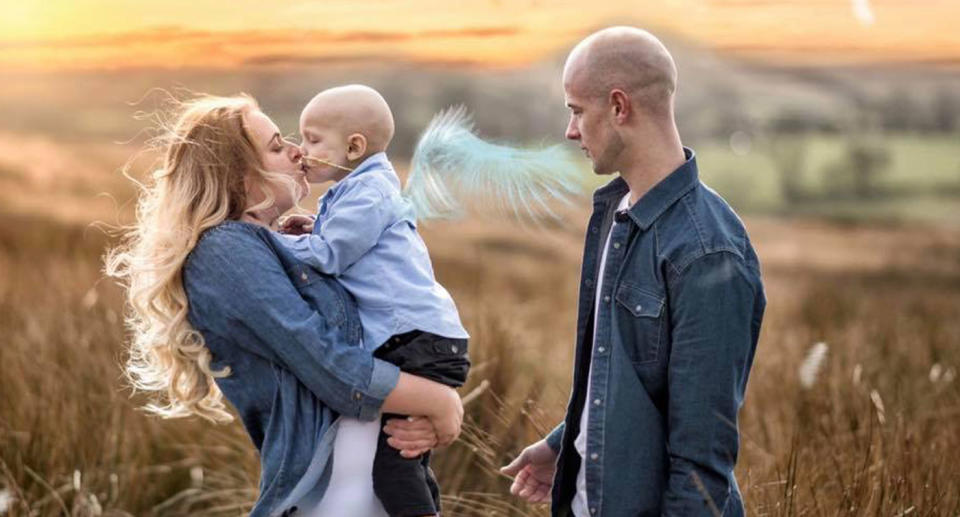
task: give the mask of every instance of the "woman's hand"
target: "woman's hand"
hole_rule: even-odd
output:
[[[405,418],[396,418],[388,419],[383,431],[390,436],[387,441],[390,446],[400,451],[401,456],[408,458],[415,458],[437,446],[438,442],[437,434],[432,423],[428,418],[421,416],[413,416]]]
[[[388,394],[381,408],[383,412],[407,415],[423,415],[433,427],[437,446],[447,446],[459,436],[464,412],[462,402],[456,390],[443,384],[404,372],[400,372],[396,387]]]
[[[457,439],[460,434],[464,411],[461,399],[458,393],[452,388],[447,387],[447,392],[448,396],[444,399],[444,403],[438,406],[436,410],[427,415],[435,430],[439,446],[447,446]]]

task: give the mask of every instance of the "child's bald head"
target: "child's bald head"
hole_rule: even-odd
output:
[[[341,179],[367,157],[386,150],[394,134],[394,120],[388,105],[381,95],[374,89],[361,85],[346,85],[325,90],[314,97],[302,111],[300,119],[304,168],[309,182],[316,183]]]
[[[367,86],[357,84],[337,87],[322,91],[309,102],[302,112],[300,123],[302,129],[311,126],[339,129],[346,136],[357,134],[363,135],[366,141],[365,156],[386,150],[394,134],[394,120],[387,102],[376,90]]]

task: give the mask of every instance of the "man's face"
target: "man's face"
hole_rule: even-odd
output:
[[[581,148],[592,163],[595,174],[610,174],[617,171],[617,160],[623,148],[623,142],[611,123],[612,109],[606,98],[584,94],[574,78],[565,78],[564,85],[566,103],[571,112],[565,135],[568,139],[579,142]]]

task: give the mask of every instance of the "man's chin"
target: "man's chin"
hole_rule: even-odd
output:
[[[594,173],[601,176],[614,174],[612,173],[616,172],[609,168],[601,165],[594,164],[593,169]]]

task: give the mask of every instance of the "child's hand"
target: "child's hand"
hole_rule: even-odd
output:
[[[315,220],[312,216],[301,214],[293,214],[282,219],[279,224],[279,229],[280,233],[295,235],[310,234],[313,229]]]

